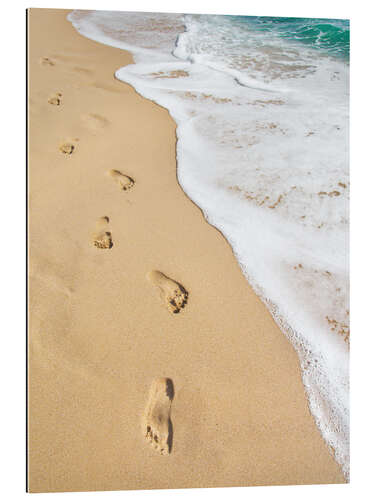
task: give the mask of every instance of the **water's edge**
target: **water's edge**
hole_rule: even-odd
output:
[[[343,431],[345,435],[349,431],[340,427],[329,428],[320,416],[322,404],[319,392],[315,390],[316,382],[314,378],[314,374],[308,366],[318,356],[313,346],[309,346],[306,338],[302,338],[286,319],[275,302],[269,299],[263,289],[252,276],[248,273],[242,256],[236,252],[234,243],[222,227],[214,221],[208,212],[199,204],[198,200],[190,196],[181,174],[183,150],[181,135],[186,121],[180,117],[176,117],[167,106],[162,104],[142,87],[137,79],[137,62],[131,67],[120,68],[115,74],[115,78],[132,86],[136,92],[144,98],[152,101],[159,106],[166,109],[176,124],[176,179],[185,195],[200,209],[205,220],[219,231],[231,247],[233,254],[240,266],[242,272],[254,291],[264,303],[282,332],[286,335],[298,354],[301,368],[301,374],[310,410],[324,439],[335,451],[335,458],[342,468],[345,478],[349,479],[348,450],[348,443],[341,449],[334,434],[338,435]],[[77,28],[68,14],[68,19],[80,34],[105,44],[115,46],[110,39],[104,41],[94,36],[90,37]],[[332,382],[324,374],[320,373],[320,384],[330,387]],[[136,49],[130,46],[125,49],[129,51],[135,60]],[[333,421],[337,420],[337,416],[333,411],[331,416]]]

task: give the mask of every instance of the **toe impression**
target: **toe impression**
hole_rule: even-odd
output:
[[[111,232],[106,229],[109,223],[109,219],[106,215],[98,219],[97,224],[97,230],[93,237],[93,243],[97,248],[102,249],[108,249],[112,248],[113,244]]]
[[[171,313],[176,314],[180,312],[182,308],[184,308],[187,302],[188,298],[188,293],[184,286],[179,283],[173,279],[169,278],[160,271],[155,270],[148,273],[147,277],[149,281],[159,288],[161,295],[162,300],[164,301],[167,308]]]

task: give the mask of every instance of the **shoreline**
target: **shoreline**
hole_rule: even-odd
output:
[[[178,183],[176,167],[176,127],[167,110],[140,96],[133,88],[114,78],[114,70],[132,62],[131,53],[94,42],[77,33],[66,19],[66,10],[32,9],[29,13],[30,120],[29,159],[30,194],[29,205],[30,282],[29,363],[29,491],[68,491],[336,483],[345,482],[308,409],[297,354],[244,277],[230,246],[219,230],[208,223],[199,207],[189,199]],[[171,416],[174,430],[173,451],[167,458],[156,454],[143,437],[140,425],[151,381],[158,377],[171,377],[175,390]],[[184,285],[190,294],[185,308],[177,315],[170,315],[145,275],[157,269]],[[91,242],[99,217],[108,217],[114,247],[99,251]],[[130,192],[122,192],[107,173],[116,168],[136,181]],[[73,155],[60,154],[58,146],[67,143],[74,145]],[[47,100],[61,92],[61,105],[53,106]]]

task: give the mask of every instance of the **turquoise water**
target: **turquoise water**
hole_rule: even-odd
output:
[[[230,16],[235,21],[241,23],[242,26],[247,25],[251,31],[268,32],[285,39],[293,40],[317,49],[323,50],[333,56],[349,60],[350,48],[350,25],[349,20],[332,19],[276,17]]]

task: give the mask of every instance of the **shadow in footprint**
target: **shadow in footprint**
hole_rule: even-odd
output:
[[[168,436],[167,441],[168,451],[170,454],[172,450],[173,438],[173,425],[171,420],[169,417],[168,426]],[[166,382],[166,393],[171,402],[174,398],[174,388],[173,381],[167,377]]]
[[[169,420],[168,425],[168,436],[167,441],[168,451],[169,455],[172,451],[173,439],[173,425],[171,420]]]

